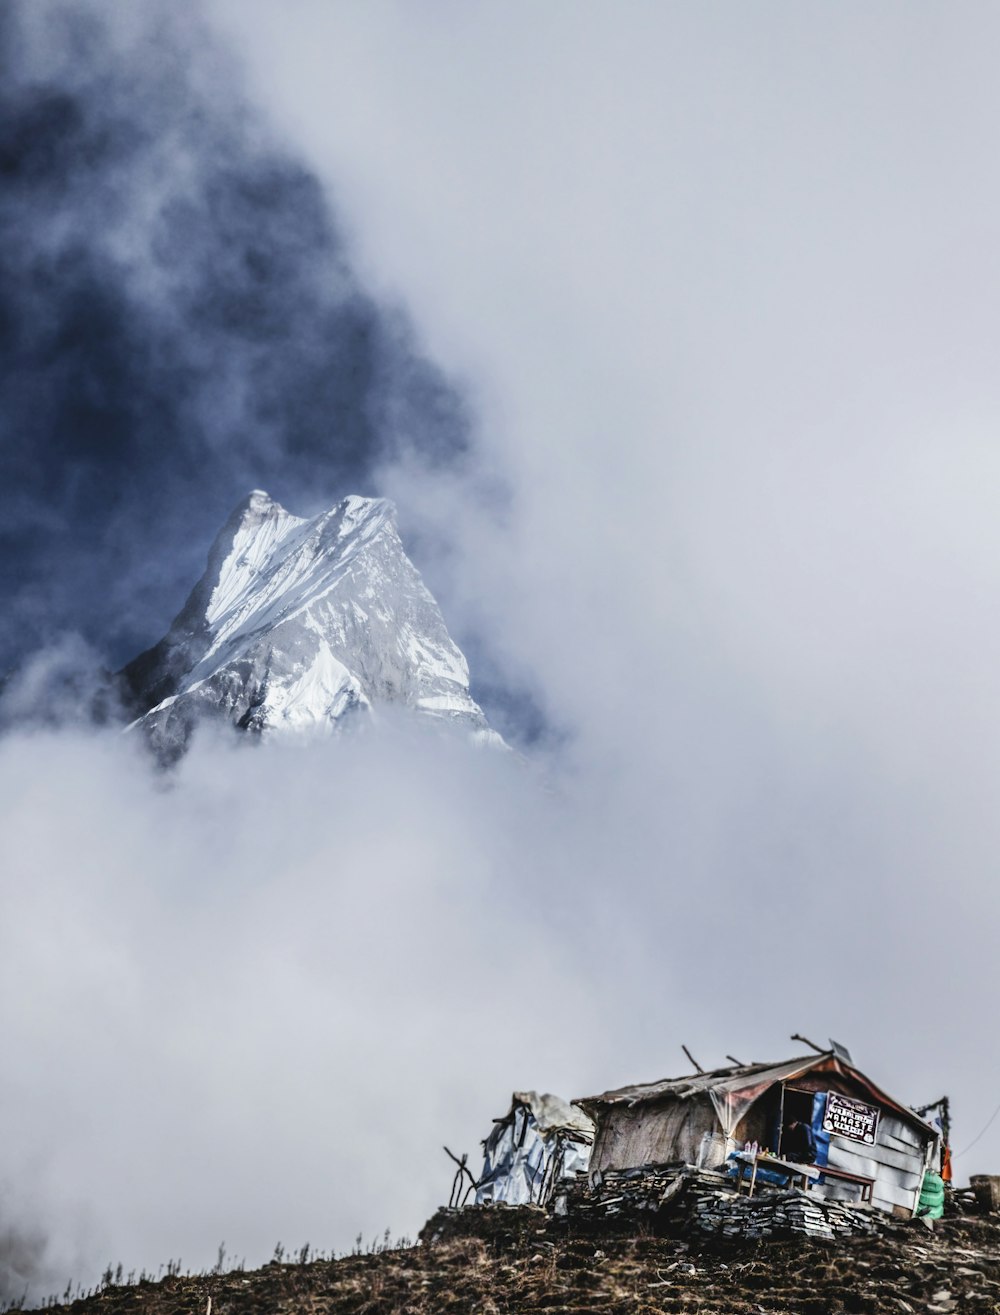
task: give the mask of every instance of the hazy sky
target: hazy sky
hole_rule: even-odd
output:
[[[952,1095],[960,1152],[1000,1103],[1000,1060],[978,1023],[994,1004],[1000,769],[996,379],[1000,181],[992,147],[1000,16],[992,4],[342,3],[209,0],[218,49],[137,5],[130,30],[48,70],[112,142],[137,115],[143,132],[114,152],[117,185],[107,193],[45,156],[56,222],[22,252],[16,306],[41,315],[38,263],[70,242],[88,276],[99,259],[116,294],[101,328],[132,376],[114,458],[70,455],[58,423],[39,422],[53,489],[20,449],[34,584],[6,614],[38,639],[81,629],[103,660],[102,615],[119,643],[161,634],[230,502],[260,483],[289,503],[358,490],[387,492],[455,636],[481,658],[483,678],[526,693],[546,724],[523,770],[398,732],[376,745],[234,755],[225,745],[198,745],[169,791],[136,767],[129,744],[79,728],[0,740],[0,831],[9,909],[0,929],[1,1016],[15,1073],[0,1096],[4,1125],[21,1131],[0,1169],[20,1218],[43,1220],[54,1274],[69,1263],[211,1261],[220,1240],[258,1259],[277,1242],[349,1246],[357,1231],[414,1230],[448,1187],[441,1142],[472,1151],[515,1087],[551,1088],[566,1096],[683,1071],[682,1041],[702,1060],[784,1058],[790,1032],[844,1041],[871,1076],[905,1101]],[[84,609],[85,588],[48,587],[73,526],[94,526],[91,576],[123,562],[116,604]],[[87,490],[129,469],[108,555]],[[163,258],[148,234],[173,229],[177,190],[200,220]],[[1000,1121],[957,1166],[960,1176],[996,1167]],[[161,488],[154,555],[136,538],[146,497]],[[128,251],[109,250],[103,217],[113,193]],[[224,294],[204,283],[238,233]],[[55,357],[32,338],[44,393]],[[92,278],[74,303],[89,334]],[[143,98],[148,70],[160,70],[161,98]],[[36,193],[5,216],[23,227]],[[275,273],[253,282],[262,245]]]

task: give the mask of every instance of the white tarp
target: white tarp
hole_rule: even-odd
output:
[[[549,1093],[521,1092],[513,1095],[509,1113],[504,1119],[497,1121],[491,1134],[483,1143],[485,1156],[483,1170],[476,1187],[475,1204],[541,1204],[547,1200],[555,1183],[587,1170],[594,1131],[593,1121],[578,1108]]]

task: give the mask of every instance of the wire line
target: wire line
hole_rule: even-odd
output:
[[[963,1155],[973,1148],[986,1132],[1000,1113],[1000,1105],[999,1103],[982,1129],[968,1146],[956,1154],[953,1158]]]

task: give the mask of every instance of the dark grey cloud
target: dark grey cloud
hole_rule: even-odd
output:
[[[23,1300],[31,1289],[32,1284],[43,1282],[45,1277],[44,1259],[47,1245],[46,1234],[38,1226],[23,1228],[0,1217],[0,1301],[5,1307]]]
[[[199,572],[207,544],[229,510],[252,486],[264,486],[301,512],[349,491],[370,492],[376,463],[408,449],[432,463],[453,458],[468,445],[468,423],[460,396],[418,350],[403,312],[376,302],[359,282],[326,195],[311,172],[277,140],[240,91],[239,73],[188,6],[180,17],[166,5],[147,4],[127,12],[109,5],[46,3],[8,3],[0,14],[0,596],[4,611],[0,669],[64,628],[76,629],[117,663],[156,638]]]

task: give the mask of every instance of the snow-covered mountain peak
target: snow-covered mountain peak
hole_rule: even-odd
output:
[[[248,530],[268,519],[291,518],[286,510],[264,490],[254,489],[234,511],[226,525],[220,533],[220,539],[225,535],[230,526],[235,525]]]
[[[436,603],[406,555],[397,533],[395,506],[387,500],[350,496],[316,517],[302,518],[290,514],[263,490],[255,490],[234,510],[210,551],[206,571],[164,639],[121,673],[141,721],[161,751],[171,757],[182,750],[195,723],[207,716],[229,720],[242,729],[264,733],[336,730],[350,713],[376,714],[381,704],[401,704],[425,716],[462,727],[478,738],[501,743],[470,696],[467,662],[449,636]]]

